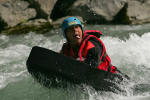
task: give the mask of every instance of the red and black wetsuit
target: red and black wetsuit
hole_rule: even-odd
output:
[[[79,47],[79,48],[74,49],[67,43],[64,44],[62,48],[61,53],[62,53],[67,56],[69,56],[76,59],[79,58],[79,60],[84,62],[88,64],[92,67],[97,68],[101,70],[108,71],[108,72],[117,73],[117,69],[111,64],[111,61],[107,53],[106,54],[106,50],[105,47],[103,43],[99,38],[101,34],[101,32],[96,30],[86,30],[88,31],[84,31],[84,34],[83,39]]]

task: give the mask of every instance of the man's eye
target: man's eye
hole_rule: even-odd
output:
[[[80,26],[76,25],[75,28],[78,28]]]

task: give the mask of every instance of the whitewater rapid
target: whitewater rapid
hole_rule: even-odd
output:
[[[26,61],[28,57],[32,47],[36,45],[50,49],[51,49],[57,52],[60,50],[62,45],[65,41],[60,34],[52,35],[42,35],[38,34],[32,32],[22,35],[16,36],[0,35],[0,94],[1,100],[11,100],[11,98],[17,98],[16,100],[22,99],[23,100],[27,99],[30,100],[34,100],[36,97],[36,100],[42,100],[40,99],[49,100],[56,99],[61,100],[59,99],[68,100],[123,100],[128,100],[126,99],[135,100],[150,100],[150,73],[150,32],[145,33],[140,36],[135,33],[131,33],[127,39],[121,39],[117,37],[108,36],[104,36],[101,38],[106,46],[107,53],[108,53],[112,60],[112,64],[116,66],[123,72],[129,75],[133,81],[130,85],[131,89],[127,90],[128,94],[127,96],[117,94],[109,93],[98,93],[87,88],[87,91],[80,90],[80,88],[64,90],[62,89],[55,89],[53,88],[49,90],[42,86],[33,79],[27,71],[26,66]],[[133,87],[138,86],[140,87]]]

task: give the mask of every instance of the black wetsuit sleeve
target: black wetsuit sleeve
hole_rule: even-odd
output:
[[[99,64],[100,56],[101,56],[103,51],[102,52],[103,48],[102,45],[98,45],[100,44],[92,40],[89,41],[91,42],[96,46],[94,47],[89,50],[88,51],[85,59],[84,62],[92,67],[97,68]]]

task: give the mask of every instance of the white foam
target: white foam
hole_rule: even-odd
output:
[[[9,83],[14,82],[23,78],[19,77],[21,78],[18,77],[25,74],[24,73],[27,71],[22,71],[18,73],[18,72],[2,73],[4,72],[1,72],[0,75],[0,89],[3,88],[9,84]]]
[[[10,46],[6,48],[2,49],[1,47],[0,50],[0,55],[1,61],[0,59],[0,64],[4,64],[9,63],[13,61],[15,61],[23,58],[27,56],[28,56],[27,53],[28,52],[30,51],[30,48],[25,45],[19,44],[11,46]]]
[[[146,96],[137,96],[125,97],[121,97],[117,100],[150,100],[150,95]]]
[[[125,41],[118,39],[119,38],[105,37],[103,39],[104,43],[106,46],[107,52],[110,56],[112,59],[112,63],[118,66],[122,65],[123,64],[129,64],[140,65],[144,65],[150,68],[150,61],[149,63],[150,59],[150,33],[145,33],[145,34],[141,36],[141,37],[135,34],[132,34],[131,33],[130,38]]]
[[[0,38],[0,46],[1,46],[7,42],[9,41],[9,37],[5,35],[1,35]]]

